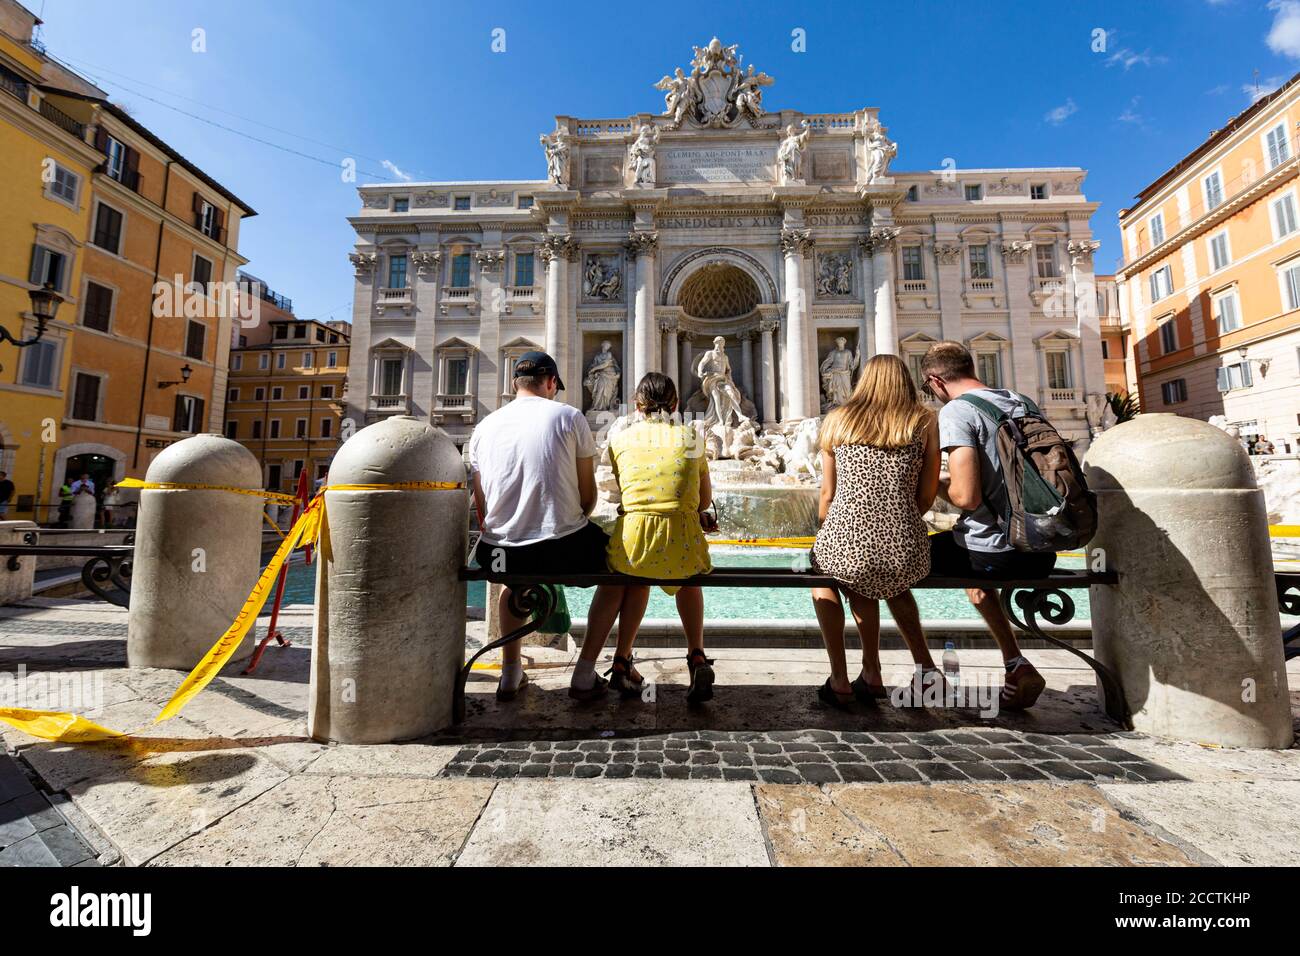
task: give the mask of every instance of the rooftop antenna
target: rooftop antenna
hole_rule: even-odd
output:
[[[1259,81],[1260,71],[1257,67],[1253,72],[1254,80],[1254,85],[1255,99],[1258,100],[1259,96]]]

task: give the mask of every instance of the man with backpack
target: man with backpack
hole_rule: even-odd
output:
[[[1073,452],[1029,398],[1008,390],[989,387],[976,377],[972,355],[962,344],[949,341],[930,346],[921,363],[924,389],[944,403],[939,415],[940,447],[948,453],[948,480],[939,493],[963,512],[951,531],[931,536],[931,575],[986,578],[991,581],[1043,577],[1055,567],[1057,550],[1083,546],[1092,536],[1096,519],[1095,504]],[[985,622],[1002,652],[1006,673],[999,706],[1012,710],[1032,707],[1045,687],[1044,679],[1022,653],[995,588],[968,588],[967,595]]]

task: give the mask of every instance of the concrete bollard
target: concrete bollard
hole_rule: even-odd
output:
[[[37,558],[33,556],[0,556],[0,606],[19,603],[32,597]],[[8,545],[23,545],[25,535],[38,530],[38,526],[34,521],[20,520],[0,520],[0,543]]]
[[[94,494],[80,493],[74,496],[71,512],[71,527],[75,529],[93,529],[96,511],[96,500]]]
[[[141,490],[128,621],[127,657],[129,666],[191,669],[235,620],[260,573],[262,499],[216,490]],[[150,464],[145,481],[228,486],[261,490],[261,469],[252,453],[235,441],[205,433],[179,441],[166,449]],[[255,645],[252,630],[232,657],[234,661],[249,657]]]
[[[1293,732],[1265,504],[1246,453],[1235,439],[1206,422],[1169,414],[1146,414],[1106,431],[1092,444],[1085,461],[1086,476],[1100,503],[1099,531],[1090,548],[1103,550],[1107,564],[1121,574],[1118,586],[1092,587],[1091,602],[1094,646],[1097,658],[1117,672],[1137,729],[1161,736],[1234,747],[1285,748],[1292,744]]]
[[[307,731],[318,742],[381,743],[423,737],[451,724],[454,682],[464,659],[466,592],[456,573],[466,556],[468,527],[468,490],[327,491],[325,495],[326,517],[320,542]],[[412,481],[465,482],[466,474],[459,452],[444,432],[410,416],[395,416],[360,430],[339,450],[331,465],[329,485],[398,483]]]

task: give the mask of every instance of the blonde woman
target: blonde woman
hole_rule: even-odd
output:
[[[713,529],[712,516],[704,513],[711,503],[711,488],[706,456],[694,430],[672,419],[679,399],[672,378],[650,371],[639,381],[634,400],[642,419],[610,439],[610,458],[621,493],[620,512],[607,548],[607,563],[612,571],[645,578],[683,579],[712,571],[704,531]],[[689,703],[701,703],[713,697],[714,672],[703,648],[703,596],[700,587],[665,586],[665,593],[674,594],[688,645]],[[617,647],[610,685],[624,697],[640,696],[643,680],[633,664],[633,644],[649,598],[650,586],[627,585],[619,617]]]
[[[813,603],[831,665],[831,676],[817,693],[820,701],[843,710],[855,699],[868,703],[885,697],[879,658],[879,599],[885,599],[918,667],[925,673],[938,673],[922,633],[916,602],[909,589],[930,571],[930,550],[923,515],[933,503],[939,485],[940,453],[936,416],[921,403],[906,364],[894,355],[876,355],[866,363],[848,402],[831,412],[820,427],[820,443],[823,474],[819,507],[820,526],[811,555],[814,570],[837,580],[838,588],[813,588]],[[844,642],[845,617],[839,593],[846,595],[861,637],[863,659],[861,673],[850,682],[847,671]]]

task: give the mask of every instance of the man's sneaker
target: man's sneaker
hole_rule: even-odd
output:
[[[585,690],[578,689],[571,684],[568,693],[572,699],[580,701],[592,701],[604,697],[608,691],[609,682],[599,675],[595,675],[592,686]]]
[[[1004,686],[1000,693],[1000,707],[1009,710],[1020,710],[1032,707],[1045,688],[1045,680],[1029,661],[1023,661],[1006,674]]]

